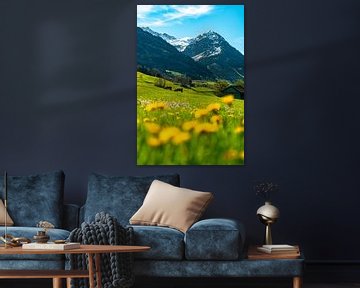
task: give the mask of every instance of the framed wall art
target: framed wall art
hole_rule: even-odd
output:
[[[245,156],[244,147],[244,100],[245,75],[244,58],[244,5],[137,5],[137,165],[243,165]]]

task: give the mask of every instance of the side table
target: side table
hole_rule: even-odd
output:
[[[257,251],[257,246],[250,246],[248,250],[247,257],[248,260],[257,261],[280,261],[284,262],[283,266],[287,268],[287,271],[284,277],[292,277],[293,288],[301,288],[302,284],[302,270],[294,269],[294,271],[292,274],[292,266],[298,267],[299,261],[303,262],[304,259],[300,252],[296,254],[288,254],[284,253],[278,254],[269,254]]]

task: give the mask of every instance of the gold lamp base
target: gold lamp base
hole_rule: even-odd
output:
[[[272,245],[272,238],[271,229],[271,225],[269,222],[267,225],[266,223],[265,232],[265,237],[264,241],[266,245]]]

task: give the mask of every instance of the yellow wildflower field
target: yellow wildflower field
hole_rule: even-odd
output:
[[[200,89],[196,87],[183,88],[183,92],[163,89],[154,85],[157,78],[137,72],[137,165],[244,165],[244,100],[234,99],[233,95],[227,95],[223,97],[217,97],[212,91]],[[175,89],[177,85],[167,80]]]

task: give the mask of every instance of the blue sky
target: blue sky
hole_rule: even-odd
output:
[[[210,30],[217,32],[225,38],[231,45],[244,54],[244,5],[137,5],[137,26],[144,27],[149,27],[156,32],[169,34],[178,38],[189,37],[195,37]]]

